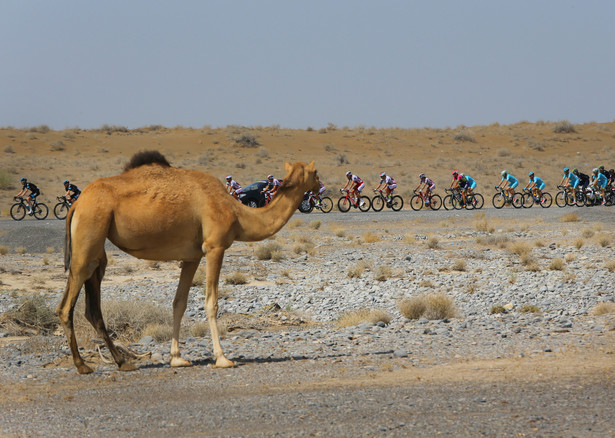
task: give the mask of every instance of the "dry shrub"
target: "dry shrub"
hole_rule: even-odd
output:
[[[318,230],[321,226],[322,222],[319,220],[315,220],[311,222],[310,221],[309,227],[314,228],[312,229]]]
[[[4,312],[0,317],[0,326],[11,335],[18,336],[36,334],[48,334],[53,331],[60,322],[54,310],[48,306],[44,297],[40,295],[31,295],[22,297],[17,308]]]
[[[347,274],[349,278],[358,278],[362,275],[366,268],[366,263],[363,261],[358,262],[354,267],[350,267],[347,272]]]
[[[437,293],[400,300],[398,303],[398,309],[403,316],[409,319],[417,319],[423,317],[431,320],[449,318],[454,318],[457,313],[453,298],[441,293]]]
[[[235,272],[231,274],[225,278],[226,283],[232,285],[242,285],[247,283],[247,277],[242,273],[238,271],[235,271]]]
[[[150,336],[158,342],[165,342],[171,340],[173,331],[172,325],[166,324],[153,323],[146,326],[142,333],[142,337]]]
[[[531,248],[529,244],[526,242],[520,241],[515,243],[509,248],[510,252],[519,256],[523,256],[531,253]]]
[[[538,307],[534,305],[529,304],[525,304],[519,308],[519,312],[526,313],[535,313],[533,314],[541,313],[541,309]]]
[[[374,279],[378,281],[385,281],[392,276],[392,271],[390,267],[385,265],[386,266],[379,266],[375,276]]]
[[[578,214],[574,213],[570,213],[561,217],[560,220],[562,222],[577,222],[579,219]]]
[[[566,253],[565,260],[568,264],[569,263],[573,262],[576,258],[576,254],[572,253],[568,253],[567,255]]]
[[[369,231],[362,235],[362,237],[365,243],[373,243],[378,242],[380,241],[380,237],[373,233]]]
[[[341,228],[337,228],[334,230],[334,234],[338,237],[344,237],[347,231]]]
[[[575,133],[577,132],[575,126],[567,120],[564,120],[559,122],[554,126],[553,131],[555,133]]]
[[[492,306],[490,310],[490,314],[506,314],[507,312],[507,311],[505,307],[501,305],[494,305],[496,306]]]
[[[9,253],[10,252],[10,248],[9,247],[4,245],[0,245],[0,255],[5,255]]]
[[[605,234],[601,234],[595,238],[598,244],[602,247],[606,247],[610,244],[611,240],[609,235]]]
[[[281,247],[278,243],[274,242],[267,242],[267,243],[259,245],[255,251],[255,255],[258,260],[273,260],[275,261],[281,259]]]
[[[615,313],[615,303],[613,302],[599,302],[594,308],[591,313],[594,315],[598,316],[608,314]]]
[[[451,268],[455,271],[465,271],[467,266],[467,264],[465,260],[461,259],[457,259],[453,265],[453,268]]]
[[[245,132],[238,136],[231,137],[231,139],[237,146],[249,148],[255,148],[260,145],[255,135],[249,132]]]
[[[385,324],[389,324],[391,320],[391,316],[383,310],[362,308],[357,310],[346,312],[341,315],[336,322],[336,327],[341,328],[358,325],[363,322],[368,322],[375,325],[379,322],[383,322]]]
[[[580,238],[575,241],[575,246],[578,250],[579,249],[584,245],[584,240]]]
[[[18,246],[20,247],[16,247],[15,250],[16,253],[22,255],[26,253],[27,251],[27,249],[23,246]]]
[[[564,266],[564,260],[560,258],[554,258],[551,262],[548,268],[551,270],[555,270],[559,271],[563,270]]]
[[[495,227],[494,227],[487,221],[486,216],[484,212],[480,212],[475,214],[475,219],[474,226],[476,230],[476,231],[483,232],[493,233],[495,231]]]
[[[614,259],[606,262],[604,266],[609,272],[614,272],[615,270],[615,259]]]
[[[466,129],[462,129],[454,135],[454,139],[455,141],[464,142],[470,142],[475,143],[476,139],[474,133],[470,130]]]
[[[588,239],[594,236],[594,231],[588,228],[582,231],[582,237]]]
[[[429,238],[427,242],[427,247],[431,249],[438,249],[439,247],[439,240],[436,236]]]
[[[111,337],[126,342],[133,342],[138,340],[142,337],[146,327],[158,324],[170,326],[172,323],[172,313],[170,309],[165,309],[149,301],[140,301],[116,300],[102,303],[102,312],[106,327]],[[81,303],[75,311],[74,319],[76,328],[76,333],[87,340],[99,337],[94,329],[84,316],[84,305]]]

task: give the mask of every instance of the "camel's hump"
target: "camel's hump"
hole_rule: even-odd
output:
[[[170,165],[166,158],[158,151],[153,150],[149,151],[142,151],[135,154],[126,165],[124,168],[124,172],[141,166],[148,165],[157,164],[166,167],[170,167]]]

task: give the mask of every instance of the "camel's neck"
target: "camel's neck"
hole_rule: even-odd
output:
[[[238,220],[240,228],[237,240],[244,241],[259,241],[268,238],[280,230],[287,222],[297,209],[303,197],[305,190],[300,187],[295,187],[291,188],[281,188],[272,201],[266,207],[260,208],[253,208],[242,206],[238,210]]]

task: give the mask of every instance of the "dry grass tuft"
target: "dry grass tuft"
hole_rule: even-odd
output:
[[[582,235],[582,237],[588,239],[594,236],[595,232],[591,229],[587,228],[588,229],[583,230]]]
[[[5,255],[9,253],[10,252],[10,248],[9,247],[4,245],[0,245],[0,255]]]
[[[363,261],[359,261],[354,267],[350,267],[347,272],[347,276],[350,278],[359,278],[364,272],[366,268],[366,263]]]
[[[479,212],[474,215],[475,218],[474,227],[476,231],[482,232],[493,233],[496,228],[487,221],[486,216],[484,212]]]
[[[578,222],[579,220],[579,218],[577,214],[575,213],[570,213],[561,217],[560,220],[562,222]]]
[[[385,324],[389,324],[391,320],[391,316],[383,310],[362,308],[357,310],[343,313],[336,322],[336,327],[339,328],[354,326],[364,322],[368,322],[375,325],[379,322],[383,322]]]
[[[321,227],[322,223],[320,220],[315,220],[311,222],[310,221],[309,227],[313,228],[313,229],[317,230]]]
[[[24,255],[27,251],[27,250],[24,246],[20,246],[15,248],[15,252],[20,255]]]
[[[366,243],[373,243],[378,242],[380,241],[380,237],[373,233],[369,231],[362,235],[363,241]]]
[[[467,264],[465,260],[461,259],[457,259],[453,265],[452,269],[455,271],[465,271],[467,267]]]
[[[575,133],[577,132],[575,126],[567,120],[564,120],[559,122],[554,126],[553,131],[555,133]]]
[[[614,272],[615,270],[615,259],[605,262],[604,268],[605,267],[609,272]]]
[[[554,258],[551,262],[548,268],[551,270],[553,270],[560,271],[564,269],[564,260],[560,258]]]
[[[519,312],[526,313],[532,313],[537,314],[542,312],[540,308],[534,305],[529,304],[525,304],[519,308]]]
[[[0,317],[0,327],[11,335],[18,336],[37,334],[49,334],[58,326],[59,320],[55,312],[47,303],[44,297],[40,295],[32,295],[23,297],[20,301],[17,308],[4,312]]]
[[[231,274],[225,278],[225,280],[226,284],[233,285],[242,285],[247,283],[247,277],[242,273],[238,271],[236,271]]]
[[[438,249],[439,247],[439,240],[436,236],[429,238],[427,241],[427,247],[431,249]]]
[[[278,261],[282,258],[281,247],[278,243],[274,242],[267,242],[267,243],[259,245],[255,251],[255,255],[258,260],[271,260]]]
[[[581,248],[584,244],[584,240],[580,238],[576,240],[574,245],[577,249],[581,249]]]
[[[602,247],[607,247],[611,242],[610,236],[606,234],[601,234],[596,237],[596,239],[597,243]]]
[[[448,318],[452,318],[456,317],[457,313],[456,307],[452,298],[442,293],[435,293],[417,297],[403,299],[398,302],[398,309],[403,316],[409,319],[417,319],[423,317],[431,320]]]
[[[615,313],[615,303],[613,302],[599,302],[594,308],[591,312],[592,314],[597,316]]]
[[[152,324],[148,324],[144,329],[142,333],[142,337],[146,336],[150,336],[158,342],[166,342],[171,340],[173,329],[171,324],[164,324],[154,323]]]
[[[496,306],[492,306],[490,310],[490,314],[506,314],[507,312],[507,311],[505,307],[501,305],[494,305]]]
[[[531,253],[531,246],[526,242],[521,241],[514,243],[509,249],[510,252],[519,256],[523,256]]]
[[[392,276],[392,271],[390,267],[385,265],[386,266],[379,266],[375,276],[374,277],[375,280],[380,281],[385,281]]]

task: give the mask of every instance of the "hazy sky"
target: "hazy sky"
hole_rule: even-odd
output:
[[[191,127],[237,125],[299,128],[324,126],[437,127],[530,121],[610,122],[615,118],[615,1],[558,1],[525,0],[322,1],[197,1],[108,0],[102,1],[0,0],[0,126],[26,127],[46,124],[57,130],[69,127],[97,128],[105,124],[134,128],[154,124]]]

